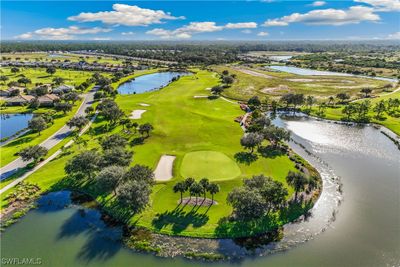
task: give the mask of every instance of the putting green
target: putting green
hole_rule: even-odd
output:
[[[224,154],[220,152],[214,151],[197,151],[185,154],[181,165],[180,172],[183,177],[192,177],[196,179],[200,179],[206,177],[212,180],[225,180],[232,179],[238,177],[241,173],[240,169],[236,163],[230,158]]]

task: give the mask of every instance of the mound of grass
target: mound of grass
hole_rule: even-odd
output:
[[[180,170],[182,177],[192,177],[196,179],[200,179],[207,176],[210,180],[223,180],[232,179],[238,177],[241,173],[240,169],[236,163],[236,162],[224,154],[220,152],[214,151],[198,151],[192,152],[186,154],[183,158]]]

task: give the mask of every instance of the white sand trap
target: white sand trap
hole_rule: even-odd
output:
[[[146,107],[151,105],[144,103],[139,103],[140,106],[146,106]]]
[[[162,155],[154,172],[156,182],[157,181],[166,181],[170,180],[173,176],[172,172],[173,168],[173,163],[176,157],[171,155]]]
[[[245,74],[246,74],[258,77],[266,78],[268,79],[273,78],[272,76],[262,73],[255,71],[250,70],[248,69],[244,69],[239,68],[235,69],[237,70]]]
[[[287,85],[280,85],[276,87],[268,87],[261,90],[261,92],[269,94],[267,93],[274,93],[276,91],[288,91],[289,89]]]
[[[299,79],[295,78],[297,79],[287,79],[288,81],[297,82],[312,82],[317,80],[311,79],[303,79],[297,78]]]
[[[208,98],[208,96],[206,95],[195,95],[194,98]]]
[[[128,118],[133,119],[140,119],[143,113],[147,111],[148,110],[134,110],[133,112],[132,110],[131,116]]]
[[[206,90],[211,90],[213,88],[209,87],[207,88],[204,89]]]

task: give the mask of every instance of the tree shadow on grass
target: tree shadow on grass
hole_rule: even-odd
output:
[[[167,211],[161,214],[157,217],[153,219],[152,224],[155,228],[159,230],[169,225],[172,225],[172,232],[175,234],[181,233],[184,230],[191,224],[194,228],[198,228],[206,224],[209,218],[206,214],[201,214],[197,213],[196,207],[187,212],[182,209],[184,208],[178,208],[179,204],[178,207],[171,211]]]
[[[269,158],[273,158],[278,157],[284,155],[285,155],[285,151],[278,147],[275,147],[271,145],[267,145],[269,146],[263,146],[259,147],[257,151],[259,152],[262,157]]]
[[[254,162],[258,159],[258,156],[255,154],[248,152],[239,152],[235,154],[234,157],[237,162],[242,163],[248,165],[249,165]]]

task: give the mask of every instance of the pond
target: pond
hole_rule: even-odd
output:
[[[146,92],[163,88],[164,87],[171,83],[174,78],[181,76],[188,75],[188,73],[182,72],[159,72],[156,73],[140,76],[132,80],[126,82],[120,85],[117,89],[119,93],[123,95],[128,94],[137,94]]]
[[[291,130],[293,141],[289,144],[294,150],[312,163],[321,173],[324,178],[324,191],[306,221],[286,226],[285,236],[281,243],[271,245],[271,249],[281,246],[290,248],[284,252],[261,257],[249,257],[233,264],[237,266],[261,267],[268,266],[329,266],[400,266],[400,153],[396,146],[377,129],[369,126],[361,127],[354,127],[301,117],[293,118],[275,118],[274,123]],[[94,209],[82,208],[78,206],[65,206],[69,204],[69,192],[65,191],[45,196],[40,200],[38,209],[30,211],[21,221],[7,228],[1,237],[1,254],[3,258],[16,257],[20,258],[41,257],[42,266],[135,266],[196,267],[204,266],[204,262],[190,261],[181,258],[158,258],[151,255],[133,252],[123,247],[120,242],[121,232],[120,227],[108,228],[100,219],[100,213]],[[232,262],[217,262],[206,265],[213,266],[232,266]],[[341,184],[341,195],[337,189],[337,184]]]
[[[33,115],[34,114],[1,114],[0,117],[1,121],[0,122],[1,127],[0,132],[0,139],[4,138],[9,137],[22,130],[28,127],[28,121],[32,119]]]
[[[345,73],[326,71],[322,71],[304,68],[295,67],[291,66],[286,66],[274,65],[273,66],[269,66],[265,67],[267,68],[279,71],[286,72],[299,75],[322,76],[343,76],[352,77],[369,78],[373,79],[386,81],[391,82],[396,82],[399,80],[395,79],[388,78],[382,77],[376,77],[360,75],[357,75]]]

